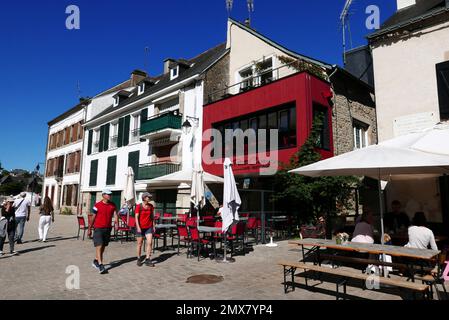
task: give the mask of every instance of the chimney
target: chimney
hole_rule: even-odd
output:
[[[244,25],[249,28],[251,28],[251,20],[250,19],[246,19],[244,22]]]
[[[416,5],[416,0],[397,0],[397,9],[398,11],[409,7],[415,5]]]
[[[148,76],[146,72],[141,70],[135,69],[131,74],[131,86],[136,86],[137,84],[138,83],[144,79]]]
[[[167,74],[170,70],[170,65],[176,61],[177,60],[170,58],[168,58],[164,60],[164,74]]]

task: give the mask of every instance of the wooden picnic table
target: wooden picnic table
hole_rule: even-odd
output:
[[[336,244],[335,240],[315,239],[304,239],[300,240],[289,241],[289,244],[293,245],[322,248],[323,247],[336,250],[354,252],[367,253],[380,255],[383,254],[398,257],[410,258],[430,261],[436,259],[441,252],[428,249],[420,249],[396,246],[376,244],[371,244],[350,242],[347,244]]]

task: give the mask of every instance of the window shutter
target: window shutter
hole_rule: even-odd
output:
[[[439,104],[440,116],[441,120],[449,120],[449,61],[442,63],[436,65],[437,73],[438,94],[439,100]]]
[[[97,178],[98,164],[98,160],[94,160],[92,161],[91,162],[90,177],[89,186],[96,186],[97,184]]]
[[[109,137],[110,125],[108,124],[103,126],[104,130],[103,128],[104,135],[104,139],[103,143],[104,143],[103,151],[107,151],[109,147]]]
[[[107,175],[106,185],[113,185],[115,184],[116,176],[116,165],[117,157],[115,156],[108,158]]]
[[[123,136],[124,128],[124,118],[120,118],[119,120],[118,135],[118,141],[117,143],[118,147],[122,147],[124,144]]]
[[[73,129],[72,132],[72,142],[74,142],[78,140],[78,135],[79,125],[78,123],[72,126]]]
[[[99,152],[102,152],[104,149],[104,145],[105,133],[104,131],[105,127],[103,126],[100,127],[100,131],[99,148]]]
[[[142,110],[141,114],[140,123],[141,121],[141,126],[142,128],[142,124],[147,121],[148,115],[148,109],[146,108]]]
[[[140,157],[140,151],[136,151],[134,152],[130,152],[128,156],[128,167],[130,167],[133,169],[136,181],[138,178],[138,173]]]
[[[129,144],[130,128],[130,119],[131,117],[129,115],[125,117],[124,130],[123,136],[124,135],[123,141],[123,145],[126,146]]]
[[[88,139],[88,144],[87,155],[91,155],[92,154],[92,150],[93,136],[93,130],[89,130]]]

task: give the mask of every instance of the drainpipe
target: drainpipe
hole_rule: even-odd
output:
[[[86,130],[85,132],[84,126],[82,126],[83,133],[83,137],[82,148],[80,154],[80,168],[79,177],[78,198],[77,215],[81,215],[82,214],[83,202],[84,199],[81,198],[82,191],[81,193],[82,180],[83,166],[84,160],[85,140],[86,134],[85,136]],[[87,110],[89,103],[88,105],[84,107],[84,122],[83,124],[87,122]]]

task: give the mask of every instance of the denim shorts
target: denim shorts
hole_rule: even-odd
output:
[[[151,226],[150,228],[145,228],[147,229],[142,228],[140,233],[139,233],[136,228],[136,237],[140,238],[151,234],[151,236],[154,232],[154,230]]]

